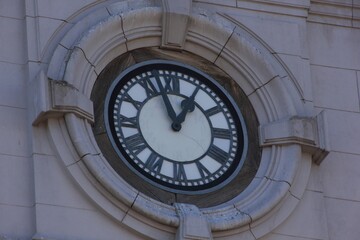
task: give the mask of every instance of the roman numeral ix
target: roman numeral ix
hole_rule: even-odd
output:
[[[137,154],[146,148],[146,145],[142,136],[138,133],[136,134],[135,134],[126,138],[125,139],[126,145],[130,151],[131,151],[135,154]]]

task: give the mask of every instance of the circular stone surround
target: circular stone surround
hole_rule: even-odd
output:
[[[291,116],[295,116],[306,111],[297,86],[284,67],[254,35],[243,27],[215,14],[206,15],[193,12],[190,17],[189,26],[183,50],[202,57],[218,66],[242,88],[253,106],[260,124],[270,123]],[[174,207],[140,193],[124,181],[107,162],[95,140],[95,134],[105,130],[100,128],[93,131],[90,122],[69,112],[64,118],[50,119],[48,123],[49,138],[58,156],[74,180],[95,203],[116,220],[137,231],[136,223],[147,226],[147,235],[172,238],[176,229],[179,225],[179,218]],[[311,155],[303,152],[299,144],[279,144],[264,147],[261,152],[261,163],[255,177],[245,189],[232,199],[200,210],[208,221],[214,236],[226,236],[235,235],[239,237],[249,234],[258,238],[270,232],[282,223],[293,211],[304,193],[311,166]],[[63,42],[68,42],[69,48],[64,49],[64,43],[58,45],[55,51],[48,53],[51,58],[47,74],[50,79],[64,80],[90,99],[91,92],[99,73],[117,57],[129,51],[142,48],[159,47],[161,43],[161,23],[162,9],[157,7],[149,7],[150,1],[146,7],[139,5],[131,10],[125,7],[109,17],[104,15],[107,11],[96,12],[79,21],[63,38]],[[86,22],[93,16],[98,16],[99,22],[89,28]],[[76,41],[69,41],[75,35],[84,37]],[[282,81],[289,77],[291,81]],[[102,121],[95,118],[95,123]],[[123,220],[131,217],[131,221]],[[120,65],[118,71],[122,70]]]

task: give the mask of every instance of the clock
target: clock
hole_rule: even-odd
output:
[[[150,60],[133,65],[121,73],[111,85],[106,96],[104,116],[107,135],[118,156],[119,161],[123,161],[128,168],[142,179],[157,187],[170,192],[188,194],[200,194],[210,192],[218,189],[229,183],[238,173],[242,167],[247,146],[247,136],[243,117],[236,103],[224,88],[208,75],[193,67],[179,62],[164,60]]]

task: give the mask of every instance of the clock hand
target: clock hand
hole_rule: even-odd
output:
[[[160,90],[161,95],[163,99],[164,103],[165,104],[168,115],[172,121],[175,121],[176,117],[176,114],[172,106],[164,88],[161,82],[157,71],[156,70],[152,70],[152,74],[155,78]]]
[[[182,110],[173,122],[172,126],[174,127],[175,124],[175,126],[179,125],[181,129],[181,122],[182,124],[185,120],[186,115],[189,111],[190,112],[194,111],[195,107],[195,102],[194,100],[196,95],[200,88],[198,85],[190,97],[182,101],[181,104]]]

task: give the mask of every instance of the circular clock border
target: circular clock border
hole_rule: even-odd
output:
[[[157,59],[155,60],[148,60],[131,66],[121,73],[113,82],[108,91],[105,102],[105,107],[104,116],[106,129],[112,145],[120,158],[132,171],[144,180],[155,186],[167,191],[178,193],[193,195],[205,194],[221,188],[230,182],[239,172],[245,160],[248,143],[247,133],[244,120],[240,111],[235,102],[222,86],[216,82],[213,78],[201,71],[189,65],[174,61]],[[223,163],[219,170],[210,175],[221,175],[209,182],[207,175],[203,182],[205,183],[197,185],[191,184],[191,180],[184,180],[185,183],[175,184],[176,180],[170,181],[166,181],[154,176],[139,166],[131,156],[132,154],[124,148],[125,142],[120,140],[115,129],[115,124],[113,120],[115,100],[120,92],[126,88],[132,88],[126,85],[135,77],[142,73],[151,71],[154,70],[165,70],[186,74],[190,77],[193,77],[195,82],[200,81],[199,87],[204,89],[203,85],[212,90],[216,95],[225,105],[225,109],[228,109],[235,126],[237,135],[236,146],[236,151],[231,154],[231,146],[229,149],[227,163]],[[205,153],[193,161],[201,160],[209,151],[209,148]],[[150,99],[161,94],[156,92],[155,95],[145,100],[143,106]],[[154,151],[146,140],[144,140],[148,148]],[[142,109],[141,105],[139,110],[138,108],[137,118]],[[212,132],[211,137],[213,142],[215,137]],[[142,129],[138,129],[140,134]],[[224,170],[224,165],[228,166]],[[232,138],[231,142],[235,141]],[[228,125],[232,125],[230,122]]]
[[[188,52],[178,52],[168,51],[154,47],[137,49],[127,52],[113,59],[102,71],[99,75],[93,86],[90,98],[94,105],[94,113],[95,121],[91,128],[98,146],[102,154],[112,169],[123,179],[134,188],[151,198],[163,203],[170,205],[176,202],[180,202],[194,204],[202,208],[216,206],[232,199],[239,195],[252,181],[255,176],[260,164],[261,154],[261,149],[259,146],[258,128],[259,124],[254,110],[249,100],[237,83],[217,66],[205,59],[201,57]],[[154,59],[174,61],[194,67],[214,79],[230,94],[235,101],[241,112],[245,123],[248,141],[247,151],[243,165],[238,174],[227,184],[212,192],[196,194],[187,194],[170,192],[149,183],[129,169],[123,161],[119,161],[118,155],[112,146],[111,142],[106,132],[104,116],[105,97],[113,81],[125,70],[135,64]]]

